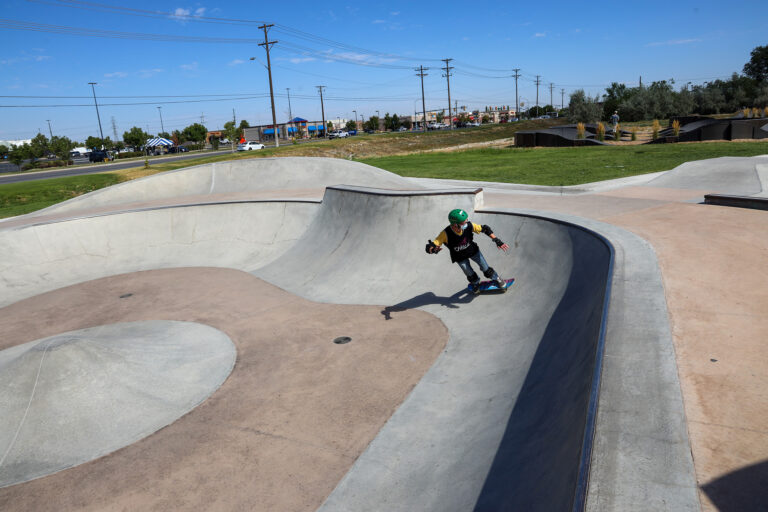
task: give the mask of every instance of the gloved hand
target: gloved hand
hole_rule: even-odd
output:
[[[506,251],[509,249],[508,245],[502,241],[502,240],[497,237],[493,239],[493,240],[499,249]]]
[[[429,254],[437,254],[442,248],[436,245],[432,240],[428,240],[428,243],[426,244],[425,251]]]

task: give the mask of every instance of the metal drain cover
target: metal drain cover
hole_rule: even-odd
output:
[[[351,341],[351,337],[343,336],[342,337],[338,337],[333,340],[334,343],[337,344],[345,344],[350,342]]]

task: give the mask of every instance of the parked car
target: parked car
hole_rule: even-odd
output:
[[[370,134],[372,134],[376,132],[372,129],[368,128],[369,129],[365,129],[365,133]]]
[[[429,123],[427,126],[428,130],[437,130],[442,129],[447,127],[447,125],[443,123],[433,122],[435,123]]]
[[[188,152],[189,150],[187,147],[183,146],[175,146],[173,147],[169,147],[168,150],[169,153],[177,153]]]
[[[474,122],[470,122],[466,123],[466,126],[469,127],[478,127],[482,125],[479,122],[475,121]]]
[[[248,141],[237,146],[237,151],[244,151],[257,150],[264,149],[265,145],[254,141]]]
[[[349,136],[349,133],[345,131],[341,130],[337,130],[329,133],[329,139],[340,138],[345,138]]]
[[[402,132],[408,131],[408,128],[404,126],[401,126],[395,131]]]
[[[102,150],[95,150],[90,153],[89,158],[89,162],[101,162],[110,161],[114,160],[114,155],[110,151]]]

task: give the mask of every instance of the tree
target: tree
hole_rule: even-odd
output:
[[[346,123],[345,127],[347,131],[356,131],[357,129],[357,125],[356,121],[350,120]]]
[[[486,114],[484,114],[481,119],[481,124],[486,124],[490,122],[490,116]]]
[[[235,126],[235,121],[229,121],[224,124],[224,133],[226,138],[230,140],[231,151],[234,152],[236,143],[241,139],[242,135],[242,129]]]
[[[50,142],[49,147],[50,151],[56,155],[60,159],[65,161],[69,161],[69,153],[72,148],[75,147],[73,142],[65,136],[53,136]]]
[[[412,123],[410,119],[406,118],[402,120],[401,125],[405,127],[409,130],[412,128]]]
[[[388,112],[386,112],[383,121],[384,126],[384,130],[386,131],[391,128],[390,127],[392,123],[392,118]]]
[[[444,121],[445,117],[445,111],[443,110],[436,114],[436,120],[438,123],[442,123]]]
[[[27,157],[31,158],[33,161],[39,158],[46,156],[49,152],[49,143],[47,138],[43,134],[39,133],[31,140],[31,142],[28,147]]]
[[[327,131],[329,132],[333,130],[334,128],[334,126],[332,122],[331,121],[327,121]]]
[[[363,128],[366,130],[374,131],[378,131],[379,127],[379,117],[377,116],[372,116],[364,123]]]
[[[167,132],[161,132],[156,136],[163,138],[170,139],[172,135]]]
[[[4,158],[10,152],[10,148],[4,145],[0,145],[0,158]]]
[[[203,125],[199,123],[195,123],[183,129],[181,134],[184,141],[190,141],[200,143],[204,143],[208,132],[207,128]]]
[[[743,73],[747,76],[758,82],[760,82],[768,80],[768,45],[755,47],[750,54],[750,61],[744,65]]]
[[[149,138],[149,135],[140,128],[134,126],[128,131],[123,133],[123,140],[127,145],[132,146],[135,150],[139,150],[146,142]]]
[[[25,159],[29,158],[29,146],[26,142],[22,146],[18,146],[12,145],[9,155],[9,160],[13,163],[20,169],[20,165]]]
[[[594,122],[599,120],[601,115],[601,110],[598,102],[599,98],[597,96],[593,98],[586,95],[582,88],[570,94],[569,109],[569,118],[570,122]]]
[[[113,143],[109,137],[102,139],[93,136],[89,136],[86,140],[85,144],[87,148],[98,149],[104,148],[105,149],[110,149],[113,147]]]
[[[391,129],[394,131],[400,128],[401,124],[402,124],[398,115],[394,113],[391,119]]]

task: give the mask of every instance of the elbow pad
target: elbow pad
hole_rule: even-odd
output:
[[[489,225],[482,225],[482,233],[487,234],[485,235],[490,236],[493,232]]]

